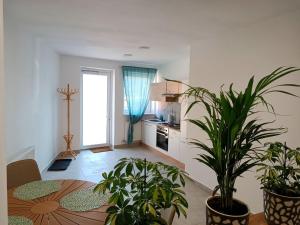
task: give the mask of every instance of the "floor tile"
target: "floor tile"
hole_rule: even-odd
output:
[[[82,152],[78,155],[77,159],[72,161],[69,167],[66,171],[52,172],[45,170],[42,174],[43,179],[70,179],[87,180],[96,183],[100,181],[102,176],[100,175],[104,172],[108,172],[113,169],[114,166],[120,158],[127,157],[132,157],[145,158],[150,161],[160,161],[172,165],[172,162],[149,150],[143,147],[138,147],[122,149],[117,149],[113,151],[106,152],[94,153],[88,150]],[[203,190],[199,184],[187,178],[185,187],[186,197],[189,203],[188,216],[186,219],[182,217],[174,219],[173,225],[205,225],[205,201],[209,194],[207,191]]]

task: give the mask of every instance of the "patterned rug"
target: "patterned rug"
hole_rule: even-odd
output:
[[[85,189],[73,192],[67,195],[60,200],[60,204],[62,207],[67,209],[71,211],[82,211],[80,212],[88,211],[93,209],[98,208],[106,204],[107,204],[110,195],[106,194],[105,195],[93,192],[93,188],[89,188],[91,189]]]
[[[59,191],[61,187],[61,185],[59,181],[53,181],[47,180],[49,181],[36,181],[25,184],[16,188],[13,194],[14,197],[23,200],[31,200],[49,195],[50,194]]]
[[[94,153],[99,153],[103,152],[112,151],[112,148],[108,146],[109,147],[103,147],[95,148],[89,149]]]
[[[8,225],[33,225],[33,222],[29,219],[25,217],[19,216],[9,216],[8,219]]]

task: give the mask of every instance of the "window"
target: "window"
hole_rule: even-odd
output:
[[[157,102],[155,101],[149,101],[147,108],[145,112],[145,114],[156,114],[157,106]],[[124,115],[128,115],[129,114],[128,110],[128,106],[127,104],[125,90],[124,91],[124,109],[123,111]],[[157,83],[158,82],[158,78],[159,78],[157,74],[154,79],[154,83]]]
[[[147,108],[145,112],[145,114],[154,114],[156,113],[157,103],[156,101],[149,101]],[[124,115],[128,115],[129,114],[128,109],[128,107],[125,92],[124,95]]]

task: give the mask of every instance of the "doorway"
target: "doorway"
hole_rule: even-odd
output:
[[[110,145],[110,131],[111,97],[110,93],[111,87],[111,82],[110,82],[112,73],[110,70],[92,69],[82,69],[82,77],[81,81],[82,86],[81,103],[81,148],[83,149],[99,147],[108,146]]]

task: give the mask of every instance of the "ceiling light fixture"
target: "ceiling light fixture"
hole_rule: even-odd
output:
[[[148,46],[140,46],[139,49],[142,49],[147,50],[151,48]]]

